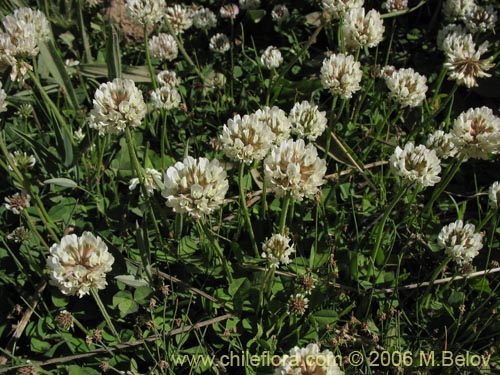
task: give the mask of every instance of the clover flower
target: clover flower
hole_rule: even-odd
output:
[[[2,87],[2,83],[0,81],[0,113],[7,111],[7,105],[6,101],[7,95],[5,91]]]
[[[498,153],[500,145],[500,118],[496,117],[490,108],[484,106],[477,108],[472,108],[460,114],[454,122],[450,133],[453,135],[453,140],[460,154],[463,154],[466,159],[469,158],[488,159],[491,154]]]
[[[112,133],[123,132],[127,126],[133,128],[139,126],[146,113],[146,105],[144,102],[141,91],[137,88],[132,80],[124,80],[116,77],[113,81],[101,84],[95,93],[93,102],[94,106],[89,117],[89,126],[99,131],[99,135],[103,135],[107,133]]]
[[[326,111],[319,111],[318,106],[310,103],[307,101],[303,101],[294,104],[289,114],[289,118],[292,124],[292,132],[302,138],[306,138],[311,141],[315,140],[320,136],[321,136],[327,127]]]
[[[33,10],[29,8],[20,8],[15,10],[13,14],[6,15],[2,21],[5,31],[0,33],[0,62],[12,67],[10,76],[12,80],[22,81],[27,72],[34,70],[28,60],[37,56],[39,52],[38,43],[43,40],[48,38],[50,34],[50,30],[48,22],[44,14],[38,10]]]
[[[235,19],[239,13],[239,9],[237,5],[235,4],[225,4],[227,5],[223,5],[220,9],[220,14],[223,19]]]
[[[440,181],[439,173],[441,172],[441,168],[440,161],[434,150],[430,150],[423,145],[420,145],[415,147],[413,143],[408,142],[403,149],[397,146],[389,161],[391,169],[395,175],[399,176],[408,183],[415,183],[423,188],[434,185]]]
[[[476,33],[490,31],[494,31],[498,19],[497,12],[492,5],[478,6],[480,5],[474,5],[471,9],[466,12],[463,20],[468,30],[472,33]]]
[[[157,58],[162,60],[171,61],[178,57],[178,46],[173,36],[169,34],[161,33],[156,36],[151,37],[148,42],[148,46],[152,57]]]
[[[211,37],[209,44],[209,47],[212,51],[220,53],[224,53],[230,50],[231,46],[229,38],[224,34],[222,33],[218,33]]]
[[[485,59],[481,59],[482,55],[488,52],[489,43],[486,41],[477,48],[471,33],[464,36],[459,36],[454,34],[446,39],[444,44],[446,56],[446,61],[444,65],[448,70],[450,80],[456,80],[458,85],[463,85],[469,88],[477,86],[476,78],[487,77],[492,76],[487,71],[494,67],[493,61],[493,57]]]
[[[238,115],[234,116],[233,119],[229,119],[226,125],[224,125],[220,139],[224,152],[228,158],[236,161],[240,161],[246,164],[250,164],[255,160],[262,160],[267,154],[275,139],[275,135],[269,126],[265,123],[259,120],[256,114],[242,116]]]
[[[468,12],[469,12],[473,9],[475,5],[474,0],[444,0],[442,11],[446,19],[453,22],[459,20],[463,20]]]
[[[6,236],[7,239],[15,242],[16,243],[22,243],[28,241],[30,237],[30,231],[24,227],[22,226],[21,226],[16,228],[10,233]]]
[[[271,14],[272,19],[279,24],[283,23],[285,21],[289,18],[290,14],[288,8],[283,4],[278,4],[274,6],[272,11]]]
[[[9,197],[5,197],[4,200],[5,200],[4,207],[8,210],[17,215],[20,215],[26,208],[30,207],[30,200],[31,198],[29,194],[21,193],[16,193]]]
[[[298,293],[294,295],[291,295],[289,300],[288,305],[287,313],[293,315],[300,316],[304,315],[304,314],[308,307],[309,300],[305,295],[301,293]]]
[[[499,181],[495,181],[489,188],[488,192],[489,202],[490,200],[492,206],[496,208],[500,207],[499,206],[500,200],[500,183]]]
[[[188,213],[193,219],[198,219],[205,215],[209,215],[212,211],[218,208],[222,205],[229,186],[225,171],[220,165],[218,160],[214,159],[210,161],[206,158],[202,158],[196,159],[188,155],[182,162],[178,162],[173,166],[168,168],[164,176],[164,186],[162,192],[163,197],[166,198],[166,205],[173,208],[174,212],[183,213]]]
[[[289,244],[290,238],[286,236],[279,234],[273,234],[270,238],[266,239],[262,246],[263,251],[261,255],[262,257],[267,259],[269,263],[270,267],[279,268],[280,263],[285,265],[291,262],[290,256],[295,252],[294,246]]]
[[[326,171],[326,161],[318,157],[316,148],[311,144],[306,145],[302,139],[295,141],[290,139],[272,147],[270,153],[264,162],[264,170],[266,182],[268,187],[275,190],[276,196],[281,197],[288,193],[294,198],[300,201],[305,197],[311,197],[316,194],[320,186],[324,183],[323,179]]]
[[[58,287],[61,292],[66,295],[78,295],[81,299],[84,295],[89,294],[91,288],[103,289],[107,286],[106,275],[112,268],[114,261],[114,257],[110,254],[106,245],[100,237],[96,236],[89,232],[85,232],[79,237],[74,234],[64,236],[59,244],[55,244],[50,247],[47,262],[50,273],[50,284]]]
[[[275,371],[275,375],[344,375],[336,362],[336,357],[331,351],[326,349],[321,352],[319,346],[314,343],[310,343],[304,348],[300,348],[296,346],[290,350],[289,354],[285,354],[282,359],[279,367]]]
[[[212,70],[206,77],[204,82],[203,83],[203,88],[204,92],[208,92],[213,90],[217,88],[220,89],[226,84],[227,80],[224,74],[219,72],[216,72]]]
[[[329,90],[334,95],[339,95],[341,98],[346,99],[351,98],[353,93],[354,93],[360,89],[360,83],[363,74],[359,62],[355,61],[354,56],[340,53],[338,54],[333,54],[323,60],[321,71],[321,81],[324,88]]]
[[[187,30],[191,27],[193,23],[191,10],[179,4],[174,4],[166,8],[166,12],[165,17],[169,22],[172,28],[176,35],[182,33]]]
[[[179,107],[181,101],[181,97],[177,89],[168,85],[166,85],[158,88],[151,92],[151,101],[154,109],[158,109],[171,110]]]
[[[34,156],[33,155],[29,155],[25,152],[15,151],[13,153],[9,153],[11,159],[12,159],[13,163],[19,170],[23,171],[28,170],[34,167],[36,160]],[[8,168],[12,171],[12,169],[9,164]]]
[[[387,0],[383,5],[383,6],[388,12],[392,12],[401,11],[408,9],[408,0]]]
[[[364,4],[364,0],[322,0],[321,4],[324,11],[328,14],[334,18],[339,19],[344,17],[346,13],[347,13],[353,9],[357,9],[363,7]]]
[[[180,80],[177,76],[175,72],[167,70],[166,70],[159,72],[157,75],[157,80],[159,85],[162,86],[169,86],[173,88],[177,88],[180,84]]]
[[[429,134],[426,143],[426,147],[435,151],[437,156],[440,158],[445,159],[452,157],[455,157],[458,153],[457,147],[456,147],[454,141],[453,143],[454,136],[441,130],[438,130],[433,133]]]
[[[149,26],[153,26],[160,22],[165,13],[165,6],[163,0],[126,0],[126,9],[131,20],[132,20],[145,27]]]
[[[451,49],[455,39],[465,37],[467,31],[462,25],[458,24],[448,24],[439,30],[437,36],[437,46],[439,50],[443,51],[447,51]]]
[[[202,7],[194,12],[192,16],[193,26],[198,29],[204,30],[208,30],[216,27],[217,23],[217,19],[215,14],[210,9]]]
[[[289,138],[291,130],[291,123],[286,114],[283,110],[275,106],[271,107],[265,107],[256,111],[255,114],[259,120],[268,125],[271,130],[275,135],[274,144],[277,144],[284,140],[286,140]]]
[[[464,224],[462,220],[457,220],[457,221],[448,225],[443,227],[438,236],[438,243],[440,247],[444,249],[446,254],[449,256],[460,266],[471,263],[474,257],[478,255],[479,251],[483,246],[482,242],[483,234],[479,233],[475,233],[475,226],[472,224]]]
[[[385,29],[382,19],[379,12],[373,9],[366,13],[364,8],[355,8],[346,13],[342,27],[343,32],[347,47],[351,49],[355,49],[359,47],[375,47],[382,41]]]
[[[425,99],[428,88],[426,83],[427,81],[426,77],[416,72],[411,68],[402,68],[404,69],[392,70],[390,74],[384,74],[382,75],[390,92],[390,97],[400,104],[401,108],[410,107],[415,107],[420,106]]]
[[[264,52],[261,56],[261,62],[264,67],[270,70],[274,68],[275,69],[279,67],[282,64],[283,60],[280,50],[276,47],[272,46],[268,46]]]
[[[149,196],[153,195],[155,190],[159,190],[162,186],[162,181],[161,183],[162,175],[160,172],[155,169],[151,168],[144,168],[144,185]],[[140,183],[140,179],[136,177],[129,180],[129,190],[131,191],[135,189]]]

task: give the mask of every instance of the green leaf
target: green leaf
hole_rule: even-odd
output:
[[[255,23],[259,23],[266,14],[266,11],[262,9],[256,9],[254,10],[248,10],[247,13],[251,20]]]
[[[35,337],[31,337],[30,344],[31,350],[35,352],[45,352],[50,349],[51,346],[50,343],[41,340]]]
[[[113,24],[109,24],[107,32],[108,35],[106,49],[106,59],[108,70],[108,79],[121,78],[122,74],[121,59],[121,54],[120,49],[118,32],[117,27]]]
[[[77,188],[78,186],[78,184],[72,180],[67,178],[51,178],[53,179],[48,179],[44,181],[44,184],[51,184],[69,188]]]
[[[148,282],[147,281],[143,279],[139,279],[131,275],[120,275],[115,277],[116,280],[121,282],[126,285],[136,288],[147,286],[148,286]]]
[[[149,301],[149,298],[152,293],[152,289],[147,286],[141,286],[136,289],[134,293],[134,300],[139,304],[143,304]]]
[[[98,375],[101,373],[91,368],[86,367],[82,367],[75,365],[70,365],[72,366],[68,366],[67,371],[68,369],[68,375]]]
[[[63,88],[66,94],[65,97],[72,108],[76,111],[79,107],[78,100],[70,78],[67,73],[65,65],[58,53],[56,48],[51,40],[45,41],[47,42],[41,41],[39,44],[40,54],[42,63],[46,66],[50,73],[58,84]]]
[[[321,325],[333,324],[337,322],[339,318],[337,313],[335,311],[331,310],[321,310],[312,314],[312,318],[318,323]]]

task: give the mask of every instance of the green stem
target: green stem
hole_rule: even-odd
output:
[[[149,47],[149,39],[148,35],[147,26],[145,26],[144,29],[144,44],[146,61],[148,68],[150,76],[153,89],[157,89],[158,86],[156,78],[155,70],[152,64]]]
[[[436,83],[436,87],[435,87],[433,96],[430,105],[431,103],[431,110],[433,110],[443,82],[445,77],[446,77],[447,68],[443,66],[440,72]]]
[[[200,235],[203,233],[209,241],[212,247],[215,251],[223,267],[229,282],[231,285],[233,282],[233,277],[226,258],[223,253],[223,250],[208,228],[205,222],[201,222],[201,219],[196,221]]]
[[[279,224],[279,234],[284,234],[286,225],[286,221],[288,209],[290,202],[291,197],[289,193],[287,193],[284,197],[283,199],[281,213]]]
[[[263,223],[266,219],[267,215],[266,216],[267,210],[267,183],[265,178],[263,178],[262,187],[261,206],[260,218]]]
[[[376,264],[382,264],[384,260],[384,255],[380,247],[382,240],[384,232],[386,222],[389,216],[398,202],[406,192],[409,187],[404,185],[400,190],[394,199],[391,203],[386,209],[380,222],[377,228],[378,230],[375,245],[372,254],[372,258]]]
[[[464,155],[461,158],[454,160],[452,165],[448,169],[448,170],[445,176],[441,181],[441,182],[434,190],[430,200],[424,208],[423,212],[429,214],[432,209],[433,205],[438,198],[446,188],[449,184],[458,171],[464,159]]]
[[[239,184],[240,204],[243,211],[243,215],[248,232],[254,252],[255,256],[259,258],[259,254],[252,225],[247,205],[243,183],[244,169],[245,167],[243,162],[241,162],[239,170]]]
[[[335,119],[338,116],[334,116],[334,111],[337,103],[338,97],[339,96],[335,95],[332,100],[329,119],[329,126],[328,128],[326,141],[324,158],[327,159],[329,153],[331,141],[331,135],[333,132],[334,125]]]
[[[98,291],[95,287],[91,287],[90,291],[104,318],[106,322],[112,333],[119,342],[120,338],[120,337],[116,329],[113,324],[111,319],[99,295]]]

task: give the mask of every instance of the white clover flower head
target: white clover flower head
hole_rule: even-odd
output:
[[[206,77],[205,82],[204,80],[203,87],[204,91],[210,91],[221,88],[225,85],[227,80],[224,74],[219,72],[216,72],[212,70]]]
[[[473,33],[477,33],[490,31],[494,32],[495,28],[498,18],[497,12],[492,5],[484,5],[486,6],[475,5],[465,13],[463,20],[469,32]]]
[[[289,245],[291,240],[289,237],[279,234],[273,234],[271,237],[266,239],[262,246],[263,251],[261,256],[269,261],[269,266],[275,268],[279,268],[280,263],[281,264],[285,265],[291,262],[290,256],[295,252],[293,245]]]
[[[324,176],[326,172],[326,161],[318,157],[316,148],[311,144],[306,145],[302,139],[295,141],[290,139],[272,147],[270,153],[264,162],[264,170],[266,182],[268,187],[274,190],[277,197],[282,197],[288,193],[299,202],[305,197],[307,198],[312,197],[318,192],[319,188],[324,182]]]
[[[214,159],[210,161],[206,158],[202,158],[196,159],[188,155],[182,162],[178,162],[173,166],[168,168],[164,177],[164,186],[162,191],[162,195],[166,200],[166,205],[173,208],[174,212],[183,213],[188,213],[192,218],[197,219],[209,214],[222,205],[229,186],[225,171],[220,165],[218,160]]]
[[[467,33],[467,31],[462,25],[458,24],[448,24],[439,30],[437,36],[437,46],[439,50],[444,51],[448,51],[451,49],[455,39],[465,37]]]
[[[163,187],[162,178],[162,174],[155,169],[151,168],[144,168],[144,185],[149,196],[153,195],[155,190],[159,190]],[[131,191],[135,189],[140,183],[140,179],[136,177],[129,180],[129,190]],[[142,195],[142,190],[141,193]]]
[[[167,61],[171,61],[177,58],[178,54],[178,46],[173,36],[165,33],[161,33],[156,36],[151,37],[148,42],[148,46],[152,57],[157,58],[161,60]]]
[[[280,24],[287,20],[290,16],[289,10],[288,9],[285,4],[278,4],[274,6],[272,11],[271,14],[272,19],[279,24]]]
[[[488,193],[489,200],[493,208],[498,208],[500,204],[500,183],[499,181],[495,181],[489,188]]]
[[[169,86],[173,88],[177,88],[180,84],[181,80],[177,76],[177,74],[173,71],[166,70],[159,72],[157,75],[157,80],[159,85],[162,86]]]
[[[446,39],[444,43],[446,57],[446,61],[444,65],[448,70],[450,80],[456,80],[458,85],[463,85],[469,88],[477,86],[476,78],[487,77],[492,76],[487,71],[494,67],[493,60],[493,56],[486,59],[481,59],[482,55],[488,52],[488,42],[486,41],[476,48],[476,45],[471,34],[467,34],[464,36],[452,36]]]
[[[285,354],[280,362],[280,366],[275,369],[275,375],[307,375],[311,374],[316,375],[344,375],[336,361],[336,357],[330,350],[326,349],[320,352],[320,348],[316,343],[311,343],[302,349],[296,346],[290,350],[289,354]]]
[[[272,46],[268,46],[264,52],[261,56],[261,62],[264,67],[270,70],[278,68],[283,62],[283,58],[280,51],[277,47]]]
[[[82,127],[79,128],[75,130],[74,129],[73,135],[74,139],[78,142],[82,142],[85,137],[85,134]]]
[[[444,0],[442,11],[445,16],[445,18],[449,21],[453,22],[459,20],[463,20],[467,13],[470,12],[475,5],[474,0]]]
[[[50,272],[50,284],[58,287],[61,292],[66,295],[78,295],[81,299],[84,295],[89,294],[91,288],[101,289],[105,289],[107,284],[106,279],[106,273],[111,271],[114,259],[103,240],[89,232],[85,232],[79,237],[74,234],[64,236],[59,244],[55,244],[51,246],[47,260],[47,265]]]
[[[295,134],[301,138],[306,138],[311,141],[315,140],[320,136],[321,136],[327,127],[326,111],[319,111],[318,106],[307,101],[303,101],[294,104],[289,114],[289,119],[292,125],[292,133]]]
[[[429,134],[426,143],[426,147],[435,151],[437,156],[442,159],[446,159],[448,158],[457,156],[458,152],[454,142],[453,143],[454,136],[441,130],[438,130],[433,133]]]
[[[36,160],[34,156],[33,155],[29,155],[25,152],[17,151],[12,152],[14,153],[9,153],[10,157],[12,160],[14,164],[19,170],[24,171],[28,170],[34,167]],[[8,169],[12,170],[9,164]]]
[[[239,7],[235,4],[225,4],[227,5],[223,5],[220,9],[220,14],[223,19],[235,19],[239,13]]]
[[[30,195],[23,192],[24,193],[15,193],[14,195],[4,198],[5,201],[4,206],[6,209],[19,216],[26,208],[30,207],[30,202],[31,198]]]
[[[254,160],[258,161],[263,159],[267,154],[275,139],[275,135],[269,126],[258,118],[256,114],[251,114],[242,116],[238,115],[234,116],[233,119],[229,119],[226,125],[224,125],[220,139],[223,150],[227,157],[235,161],[239,161],[250,165]]]
[[[207,8],[201,7],[203,8],[198,9],[194,12],[192,16],[193,22],[193,26],[198,29],[204,30],[208,30],[217,27],[217,20],[216,16],[214,12]]]
[[[365,14],[365,9],[361,7],[353,9],[346,13],[342,27],[343,32],[347,47],[351,49],[355,49],[359,47],[376,47],[383,39],[385,28],[380,13],[373,9]]]
[[[409,107],[413,108],[414,107],[420,106],[425,99],[428,88],[426,83],[427,81],[426,77],[416,72],[411,68],[403,68],[392,72],[391,74],[383,74],[383,77],[390,92],[390,97],[400,104],[401,108]]]
[[[251,10],[259,8],[261,4],[261,0],[239,0],[239,7],[242,9],[247,10]]]
[[[346,99],[351,98],[353,93],[357,92],[361,88],[360,83],[363,75],[360,63],[355,60],[354,56],[340,53],[336,54],[333,54],[323,60],[321,71],[321,81],[324,88],[329,90],[334,95],[339,95],[341,98]]]
[[[408,9],[408,0],[387,0],[383,5],[384,8],[389,12],[393,12],[402,11]]]
[[[275,135],[274,144],[277,144],[284,140],[286,140],[290,137],[291,127],[291,123],[284,111],[276,106],[270,107],[265,106],[261,109],[257,110],[255,113],[258,119],[268,125],[271,130]]]
[[[19,8],[12,14],[5,16],[2,21],[5,31],[0,33],[0,62],[12,67],[10,76],[12,80],[23,81],[26,74],[34,69],[27,60],[37,56],[39,52],[38,42],[48,38],[50,34],[50,28],[45,16],[42,12],[28,8]]]
[[[439,173],[441,172],[441,168],[440,161],[434,150],[430,150],[423,145],[420,145],[415,147],[413,143],[408,142],[403,149],[397,147],[391,156],[389,161],[392,172],[396,175],[401,177],[406,183],[415,183],[423,188],[434,185],[440,181]]]
[[[7,105],[6,98],[7,100],[7,95],[5,91],[2,87],[2,83],[0,81],[0,113],[7,111]]]
[[[132,80],[116,78],[113,81],[101,84],[95,93],[93,102],[94,106],[89,117],[89,126],[97,130],[101,136],[107,133],[116,133],[123,132],[126,127],[134,128],[140,125],[147,111],[146,105],[143,99],[142,92],[137,88]]]
[[[298,293],[294,295],[291,295],[289,300],[288,305],[287,313],[292,315],[301,316],[305,313],[308,307],[309,299],[304,295],[306,294]],[[293,375],[297,372],[292,372]],[[288,374],[290,373],[286,373],[284,374]]]
[[[353,9],[362,8],[364,4],[364,0],[322,0],[321,2],[323,10],[328,14],[334,18],[339,19],[344,17],[346,13]]]
[[[209,44],[209,49],[215,52],[220,53],[224,53],[230,50],[231,46],[231,44],[229,39],[226,34],[220,33],[218,33],[211,37]]]
[[[11,34],[17,34],[14,30],[22,28],[26,25],[31,24],[34,26],[35,35],[34,35],[37,41],[45,40],[49,38],[51,33],[49,23],[44,13],[39,10],[34,10],[27,7],[15,9],[12,15],[5,16],[2,22],[7,33]]]
[[[158,109],[171,110],[179,107],[181,101],[181,97],[177,89],[173,87],[166,85],[167,86],[162,86],[158,88],[151,92],[151,101],[154,109]]]
[[[192,16],[192,12],[190,9],[179,4],[174,4],[166,8],[166,12],[165,16],[168,21],[176,35],[181,34],[192,26],[193,22]]]
[[[126,0],[126,9],[130,18],[130,19],[143,26],[154,26],[160,22],[165,13],[165,4],[163,0]]]
[[[462,220],[458,220],[443,227],[438,236],[438,243],[440,247],[444,249],[446,254],[449,256],[460,266],[471,263],[474,257],[478,255],[479,251],[483,246],[482,242],[483,234],[479,233],[475,233],[475,226],[472,224],[464,224]]]
[[[7,239],[16,243],[22,243],[28,241],[30,238],[30,231],[23,226],[21,226],[16,228],[6,236]]]
[[[477,108],[472,108],[460,114],[454,122],[450,133],[453,135],[453,141],[459,152],[466,158],[488,159],[490,155],[498,153],[500,146],[500,118],[494,115],[490,108],[484,106]]]
[[[104,1],[102,0],[86,0],[86,5],[88,5],[90,7],[94,7],[99,5]]]

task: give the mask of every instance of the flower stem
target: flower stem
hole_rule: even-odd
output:
[[[334,111],[337,103],[338,97],[339,96],[335,95],[332,100],[329,119],[329,126],[328,126],[326,142],[325,147],[325,151],[324,158],[327,159],[329,153],[331,141],[331,135],[333,132],[334,123],[337,116],[334,116]]]
[[[283,199],[281,213],[279,224],[279,234],[283,235],[285,230],[286,224],[286,220],[291,197],[290,194],[286,194]]]
[[[94,287],[93,286],[90,290],[92,295],[102,314],[106,322],[112,333],[118,341],[119,339],[120,341],[120,337],[116,329],[113,324],[111,319],[98,293],[98,290]]]
[[[250,216],[247,205],[243,183],[244,169],[245,168],[244,163],[240,163],[239,174],[239,184],[240,204],[245,222],[254,252],[255,256],[259,258],[259,254],[252,225],[250,218]]]
[[[233,278],[231,270],[229,267],[227,260],[224,256],[223,251],[218,242],[207,227],[206,223],[201,221],[201,219],[196,221],[200,235],[204,234],[210,243],[212,247],[215,251],[222,265],[227,276],[228,280],[230,284],[233,282]]]
[[[144,44],[146,61],[150,76],[153,89],[156,89],[158,86],[156,79],[156,76],[154,68],[152,64],[151,59],[148,40],[149,41],[147,29],[147,25],[144,28]]]

